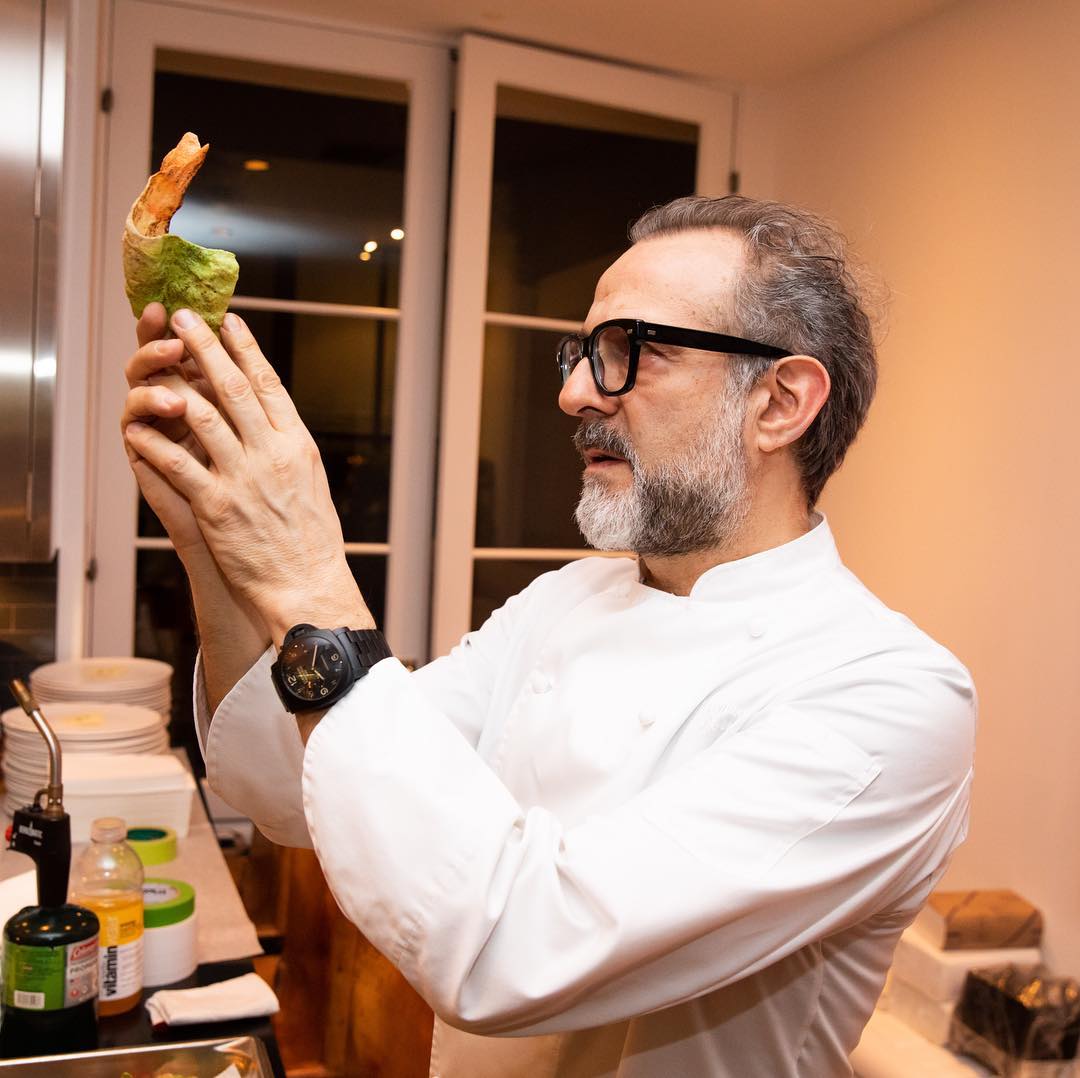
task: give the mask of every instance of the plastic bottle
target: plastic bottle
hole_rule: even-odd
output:
[[[127,830],[124,820],[113,817],[95,820],[92,825],[90,846],[81,854],[76,867],[72,900],[93,911],[100,921],[98,1016],[119,1014],[136,1006],[141,998],[143,983],[143,865],[133,848],[125,841]]]

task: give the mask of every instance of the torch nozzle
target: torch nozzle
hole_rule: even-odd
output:
[[[21,680],[16,678],[9,681],[9,686],[19,705],[31,720],[45,741],[49,756],[49,775],[47,788],[38,792],[38,797],[44,792],[46,796],[45,815],[50,818],[57,818],[64,815],[62,800],[61,762],[62,756],[60,744],[29,690]]]

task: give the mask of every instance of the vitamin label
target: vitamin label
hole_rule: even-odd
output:
[[[76,943],[51,947],[24,946],[5,941],[3,968],[4,977],[3,996],[5,1005],[26,1010],[50,1011],[76,1006],[97,995],[98,939],[94,937]]]
[[[105,1001],[116,999],[125,999],[141,990],[143,978],[143,940],[141,936],[134,942],[122,945],[102,946],[100,950],[100,1000]]]
[[[99,906],[94,908],[100,922],[99,989],[101,1001],[127,998],[141,989],[143,976],[143,914],[141,902],[127,905],[103,909]]]

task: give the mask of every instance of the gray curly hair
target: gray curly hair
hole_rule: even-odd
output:
[[[828,400],[794,448],[808,504],[813,509],[828,478],[838,469],[864,421],[877,385],[877,364],[871,322],[865,310],[864,289],[848,260],[846,240],[832,225],[804,210],[781,203],[733,195],[721,198],[685,197],[650,209],[631,225],[628,236],[633,244],[654,236],[719,227],[742,236],[750,269],[736,285],[733,307],[734,326],[717,327],[725,331],[817,358],[830,374],[831,388]],[[737,390],[747,394],[773,361],[748,355],[734,370]]]

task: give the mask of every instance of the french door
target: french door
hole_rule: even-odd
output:
[[[354,573],[397,654],[420,661],[443,652],[536,574],[588,553],[572,521],[581,468],[569,442],[575,423],[557,411],[554,348],[560,335],[581,326],[599,273],[625,249],[628,221],[657,202],[692,192],[723,194],[731,166],[732,95],[678,78],[465,35],[458,50],[456,93],[449,49],[275,19],[136,0],[116,0],[100,277],[102,283],[89,517],[96,581],[91,585],[88,654],[154,654],[177,663],[182,683],[193,644],[183,576],[165,535],[137,496],[116,428],[125,390],[122,365],[135,346],[119,260],[119,233],[131,203],[165,152],[190,128],[212,147],[173,229],[193,241],[236,251],[242,269],[235,302],[286,382],[323,453]],[[456,108],[448,254],[446,213],[451,103]]]
[[[439,655],[539,573],[588,554],[572,519],[582,467],[569,441],[577,422],[558,411],[555,351],[560,335],[581,328],[598,275],[625,249],[628,222],[654,204],[695,192],[725,194],[731,167],[732,95],[685,80],[466,35],[458,67],[436,540],[432,651]]]
[[[428,645],[430,562],[443,278],[451,69],[448,49],[278,20],[132,0],[118,0],[115,9],[105,220],[92,526],[97,573],[91,603],[90,654],[156,654],[184,666],[192,650],[186,596],[179,563],[154,515],[138,501],[116,428],[125,390],[122,366],[134,347],[132,315],[125,302],[118,241],[129,206],[166,151],[189,129],[212,148],[172,229],[194,242],[236,251],[242,271],[233,307],[242,313],[286,383],[323,453],[355,575],[397,654],[423,661]]]

